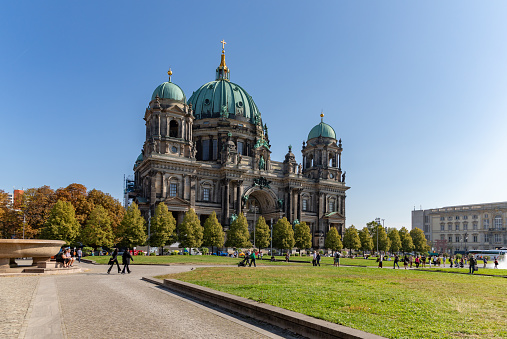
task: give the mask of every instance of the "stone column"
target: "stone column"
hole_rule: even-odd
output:
[[[185,200],[187,200],[187,177],[188,176],[184,175],[182,177],[182,184],[183,182],[182,189],[182,198]]]
[[[163,174],[162,179],[162,196],[164,199],[167,198],[167,174]]]
[[[160,136],[161,134],[161,119],[160,114],[157,114],[157,131],[158,131],[157,135]]]
[[[229,199],[230,179],[224,179],[224,193],[223,206],[223,210],[222,225],[228,225],[229,219]]]
[[[302,190],[300,189],[297,194],[298,198],[298,202],[297,215],[298,220],[301,222],[302,208]]]
[[[192,175],[188,177],[190,177],[190,203],[192,208],[195,208],[196,196],[196,176]]]
[[[292,189],[290,188],[288,188],[287,197],[288,195],[287,204],[287,220],[288,218],[289,222],[292,222],[292,210],[293,206],[292,202],[293,198]]]
[[[152,172],[151,174],[150,172],[150,206],[155,204],[156,202],[156,172]]]
[[[242,211],[241,205],[242,203],[241,199],[243,194],[243,180],[238,180],[237,183],[237,213],[238,217],[239,215]]]

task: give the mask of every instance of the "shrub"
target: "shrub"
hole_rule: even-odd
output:
[[[91,247],[84,247],[82,248],[83,256],[87,256],[91,255],[92,251],[93,253],[93,248]]]
[[[184,255],[191,255],[187,252],[184,252],[183,256]]]
[[[299,255],[299,253],[295,253],[294,256],[298,257]]]
[[[207,255],[209,252],[209,248],[205,247],[204,246],[201,250],[201,252],[205,255]]]
[[[156,256],[156,253],[152,252],[151,251],[150,256]]]
[[[324,253],[323,249],[322,251],[321,249],[319,252],[320,255],[323,255]]]

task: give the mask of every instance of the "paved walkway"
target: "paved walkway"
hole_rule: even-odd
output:
[[[237,317],[202,305],[179,296],[141,280],[141,276],[153,276],[190,270],[193,266],[132,266],[132,274],[118,275],[113,268],[111,275],[106,274],[107,266],[81,263],[86,273],[46,276],[34,275],[30,276],[0,277],[0,338],[122,338],[145,337],[196,338],[285,338],[292,337],[279,329]]]

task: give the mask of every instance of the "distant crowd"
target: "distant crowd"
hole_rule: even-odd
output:
[[[401,257],[395,254],[393,268],[400,267],[398,262],[402,261],[405,269],[414,267],[416,268],[429,266],[440,267],[445,267],[446,263],[446,257],[432,256],[427,257],[423,255],[404,255],[402,259]],[[456,256],[449,256],[448,261],[450,268],[463,268],[467,265],[469,265],[469,271],[471,274],[478,269],[479,260],[483,262],[483,268],[486,268],[487,262],[487,257],[480,257],[476,258],[472,256],[469,257],[463,256],[459,258]],[[380,256],[377,259],[379,269],[382,268],[384,261],[391,261],[391,258]],[[498,270],[498,258],[494,256],[494,268]]]

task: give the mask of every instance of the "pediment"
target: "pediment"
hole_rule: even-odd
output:
[[[332,221],[342,221],[344,220],[344,216],[338,212],[332,212],[325,215],[324,214],[324,219],[326,219]]]
[[[179,197],[169,197],[163,202],[167,205],[190,205],[190,202]]]

